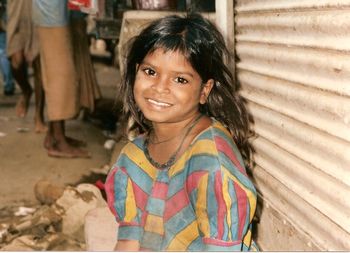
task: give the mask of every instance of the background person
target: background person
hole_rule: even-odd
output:
[[[35,114],[34,119],[36,132],[46,132],[47,128],[44,122],[44,94],[41,80],[38,38],[32,20],[32,4],[31,0],[8,0],[7,5],[7,20],[6,24],[7,42],[7,54],[10,59],[11,65],[11,70],[14,77],[22,92],[16,106],[16,115],[22,118],[26,116],[33,90],[29,81],[28,71],[28,67],[33,66],[35,91]]]
[[[49,124],[49,129],[44,141],[44,145],[48,152],[48,156],[71,158],[87,158],[91,155],[86,151],[80,147],[86,144],[79,140],[67,136],[65,129],[65,121],[76,117],[79,111],[78,89],[79,87],[74,63],[71,38],[69,27],[69,19],[67,1],[57,0],[52,0],[48,1],[42,0],[33,0],[33,18],[34,22],[37,27],[40,44],[40,52],[44,86]]]

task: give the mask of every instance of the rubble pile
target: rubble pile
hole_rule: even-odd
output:
[[[43,180],[37,183],[35,187],[35,192],[36,198],[40,201],[41,205],[26,207],[20,206],[0,208],[0,251],[85,251],[86,249],[84,234],[85,215],[91,210],[101,207],[105,207],[106,203],[102,196],[100,191],[95,185],[86,183],[80,184],[75,187],[70,186],[64,187],[56,186],[47,181]]]

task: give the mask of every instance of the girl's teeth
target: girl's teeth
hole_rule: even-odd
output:
[[[168,107],[171,105],[163,102],[160,102],[150,99],[148,99],[149,102],[158,106],[163,106]]]

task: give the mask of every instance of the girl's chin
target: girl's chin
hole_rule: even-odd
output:
[[[156,123],[160,123],[167,122],[169,121],[169,117],[166,117],[162,116],[164,117],[158,116],[158,117],[154,115],[149,115],[151,116],[145,115],[145,118],[150,121]]]
[[[168,113],[150,112],[143,112],[144,117],[148,120],[155,123],[163,123],[176,121],[176,117],[174,117],[170,114]]]

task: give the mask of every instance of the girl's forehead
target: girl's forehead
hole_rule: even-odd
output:
[[[166,59],[170,60],[175,61],[178,63],[180,62],[186,64],[186,65],[189,64],[191,65],[185,54],[182,51],[178,50],[172,50],[161,48],[156,48],[156,49],[151,51],[145,56],[144,61],[150,60]]]
[[[149,64],[154,67],[161,69],[166,69],[175,72],[187,73],[191,73],[191,75],[199,75],[188,59],[186,57],[184,53],[179,50],[167,50],[163,48],[158,48],[152,52],[148,53],[143,60],[142,64]]]
[[[183,57],[185,56],[183,52],[182,52],[178,49],[169,49],[161,47],[157,48],[155,48],[149,51],[147,55],[145,56],[149,55],[156,54],[158,55],[159,54],[175,54],[182,55]]]

